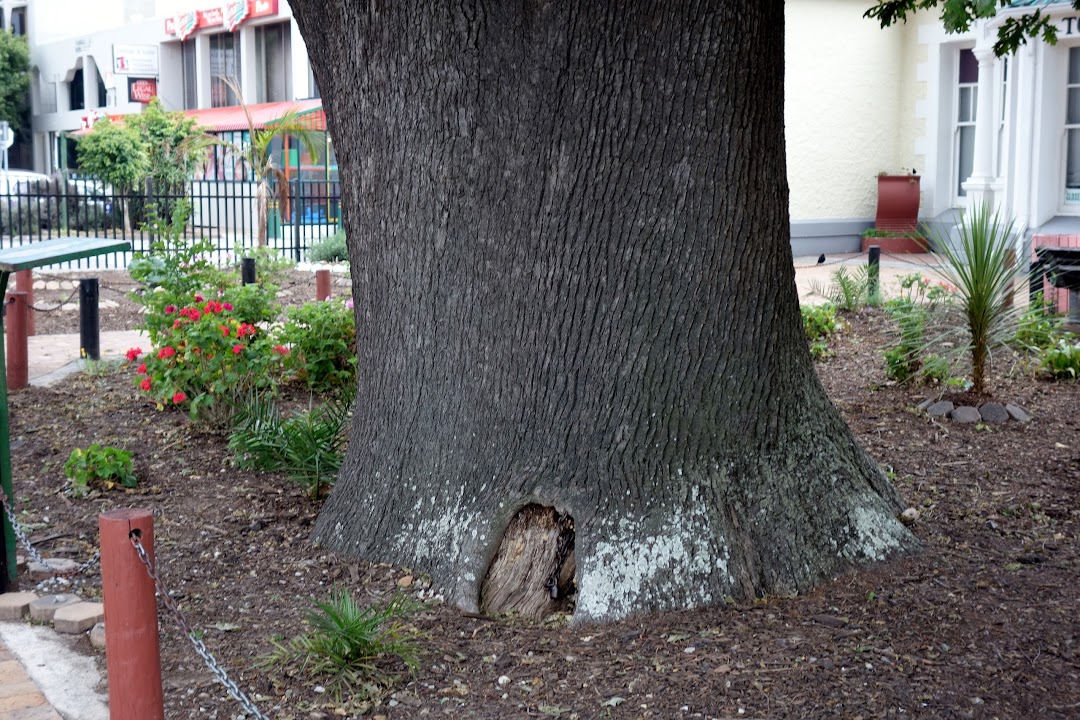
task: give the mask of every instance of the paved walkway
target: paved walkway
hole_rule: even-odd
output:
[[[26,670],[15,656],[0,641],[0,717],[10,720],[62,720],[57,712],[47,701],[44,695],[27,675]]]

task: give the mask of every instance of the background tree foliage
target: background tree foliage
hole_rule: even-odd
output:
[[[900,21],[906,21],[907,17],[917,11],[941,8],[941,19],[947,32],[952,33],[966,32],[975,21],[995,17],[999,11],[1010,7],[1012,0],[881,0],[865,13],[865,17],[878,19],[884,29]],[[1040,38],[1049,44],[1056,44],[1057,30],[1051,19],[1044,15],[1041,8],[1035,7],[1033,11],[1006,18],[998,28],[998,38],[994,45],[994,51],[999,56],[1011,53],[1032,38]],[[1072,7],[1080,12],[1080,0],[1073,0]]]
[[[166,111],[158,98],[154,98],[140,113],[129,117],[127,122],[139,136],[147,161],[145,178],[151,178],[155,192],[175,195],[184,193],[184,186],[205,154],[192,146],[192,138],[202,134],[194,118],[186,117],[183,112]]]
[[[30,64],[28,44],[25,37],[13,35],[10,31],[0,31],[0,120],[6,120],[14,131],[18,132],[26,128],[28,119],[28,110],[29,68]]]

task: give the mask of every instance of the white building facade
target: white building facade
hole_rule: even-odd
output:
[[[138,113],[150,97],[157,96],[168,110],[191,110],[238,105],[239,99],[223,78],[232,80],[248,104],[293,100],[317,95],[302,38],[285,0],[241,0],[214,5],[198,4],[198,0],[168,0],[116,3],[80,3],[67,0],[35,0],[28,4],[32,68],[31,97],[34,137],[34,169],[48,173],[65,166],[65,134],[89,125],[99,116]],[[91,21],[76,9],[88,5],[96,9]],[[81,20],[74,28],[64,17]]]

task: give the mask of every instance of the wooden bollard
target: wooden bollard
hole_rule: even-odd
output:
[[[28,309],[27,320],[27,336],[35,336],[35,314],[33,309],[34,301],[32,270],[22,270],[15,273],[16,285],[16,291],[26,293],[26,301]]]
[[[8,292],[7,299],[5,325],[6,338],[7,342],[6,351],[7,389],[11,390],[26,387],[28,383],[27,301],[25,292]]]
[[[106,657],[108,681],[110,720],[164,720],[157,613],[154,583],[131,541],[131,533],[137,533],[142,545],[153,562],[153,524],[151,511],[143,509],[119,509],[99,514],[102,585],[106,634]]]
[[[316,271],[316,301],[323,301],[329,299],[331,295],[331,274],[329,269],[321,269]]]

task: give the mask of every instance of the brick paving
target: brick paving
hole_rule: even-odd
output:
[[[63,720],[56,711],[47,701],[44,695],[30,679],[22,665],[6,646],[0,640],[0,716],[6,720]]]

